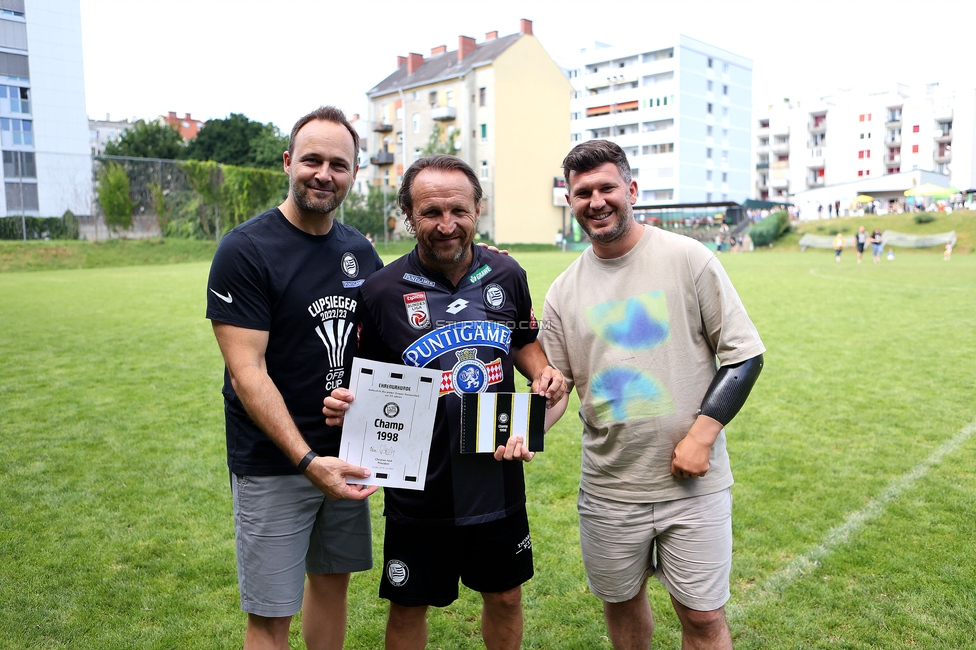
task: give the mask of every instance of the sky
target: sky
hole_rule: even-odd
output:
[[[334,0],[80,0],[87,109],[91,119],[155,118],[170,111],[205,121],[238,112],[262,123],[272,122],[285,133],[302,114],[327,103],[367,118],[366,92],[396,69],[396,56],[416,52],[427,56],[439,44],[456,51],[460,34],[483,41],[486,32],[498,31],[500,37],[519,31],[520,18],[532,19],[534,35],[557,62],[567,63],[579,49],[595,42],[654,49],[660,36],[683,34],[753,60],[753,103],[758,106],[786,98],[816,97],[844,87],[879,92],[899,82],[976,86],[970,38],[976,7],[972,0],[668,0],[604,0],[585,2],[574,0],[363,0],[338,2]]]

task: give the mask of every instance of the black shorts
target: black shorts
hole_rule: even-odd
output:
[[[471,590],[487,593],[503,592],[521,585],[533,576],[532,548],[526,512],[524,508],[508,517],[488,523],[464,526],[435,526],[399,524],[387,518],[384,545],[384,567],[379,596],[402,606],[447,606],[458,598],[458,579]]]

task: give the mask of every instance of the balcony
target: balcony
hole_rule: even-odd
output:
[[[946,143],[952,140],[952,129],[944,129],[938,132],[934,139],[938,143]]]
[[[807,178],[807,184],[808,188],[815,188],[824,186],[824,176],[812,176]]]
[[[435,107],[431,109],[431,118],[436,121],[451,121],[456,119],[456,107],[447,106],[445,107]]]
[[[788,154],[790,149],[789,142],[774,142],[770,147],[770,151],[775,154]]]
[[[885,122],[886,126],[900,126],[902,122],[902,116],[901,111],[897,113],[893,113],[888,115]]]
[[[782,177],[778,178],[771,178],[769,181],[769,187],[776,189],[784,189],[788,188],[789,184],[789,179],[786,177]]]
[[[391,132],[393,129],[393,125],[388,123],[376,122],[373,126],[372,131],[382,133]]]
[[[885,139],[885,147],[899,147],[901,144],[901,138],[900,134],[889,133]]]
[[[769,144],[761,144],[757,145],[756,154],[761,155],[768,154],[770,150]]]
[[[394,160],[394,154],[390,152],[378,152],[370,158],[370,163],[376,165],[388,165],[393,164]]]
[[[900,165],[901,161],[901,158],[899,154],[889,154],[885,159],[885,164],[888,166],[896,165]]]
[[[760,176],[757,181],[756,185],[756,189],[760,191],[764,191],[768,190],[768,181],[766,177]]]
[[[762,163],[764,162],[759,162],[761,163],[757,163],[756,168],[758,170],[769,169],[770,165],[768,162]]]
[[[808,122],[808,131],[811,133],[824,133],[826,129],[826,119],[815,120]]]
[[[934,152],[933,159],[935,163],[942,164],[951,162],[951,150],[943,150]]]

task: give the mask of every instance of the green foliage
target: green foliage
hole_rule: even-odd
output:
[[[281,171],[283,167],[283,153],[288,149],[289,135],[283,135],[275,125],[268,123],[262,129],[255,138],[250,141],[250,162],[249,167]]]
[[[16,216],[0,218],[0,240],[24,240],[24,226],[27,231],[26,240],[72,240],[78,238],[78,218],[69,210],[61,217],[26,217]]]
[[[185,148],[184,142],[178,131],[166,121],[150,121],[138,120],[116,140],[107,144],[104,151],[105,155],[110,155],[170,159],[180,158]]]
[[[913,221],[917,224],[925,224],[934,222],[936,218],[933,214],[925,212],[916,214],[913,218]]]
[[[439,123],[435,123],[427,144],[422,151],[423,155],[426,156],[437,154],[445,154],[456,155],[456,143],[460,132],[456,129],[444,130]]]
[[[764,219],[751,226],[749,234],[755,246],[767,246],[781,236],[789,227],[789,217],[787,212],[779,211],[770,214]]]
[[[130,198],[130,184],[128,175],[122,166],[114,162],[107,162],[101,168],[98,173],[96,188],[98,199],[105,217],[106,224],[119,233],[131,227],[135,202]]]
[[[384,207],[388,216],[395,207],[395,193],[393,188],[387,188],[386,196],[381,186],[369,185],[367,195],[363,195],[351,190],[343,204],[343,217],[344,223],[357,229],[362,233],[372,235],[374,241],[381,241],[383,237],[383,230],[386,219],[384,215]]]
[[[233,113],[228,118],[211,120],[198,132],[197,137],[188,143],[185,157],[192,160],[210,161],[242,167],[258,167],[268,169],[282,169],[282,153],[287,147],[287,138],[271,123],[266,125],[249,119],[245,115]]]
[[[225,165],[210,161],[182,161],[180,165],[196,195],[195,200],[187,203],[188,211],[196,213],[200,232],[209,239],[216,232],[222,234],[259,213],[283,201],[287,193],[287,176],[282,172]],[[181,223],[167,229],[166,233],[172,235],[198,233],[196,224]]]

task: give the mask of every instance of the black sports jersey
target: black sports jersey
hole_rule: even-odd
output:
[[[464,525],[481,523],[501,518],[523,506],[525,501],[522,462],[497,461],[489,454],[460,454],[460,394],[474,392],[515,392],[514,350],[534,341],[538,335],[525,272],[513,259],[474,246],[473,261],[467,273],[455,288],[446,277],[423,266],[415,249],[370,277],[362,288],[360,355],[373,360],[442,370],[442,379],[424,491],[385,488],[385,515],[398,521]]]
[[[374,248],[359,232],[336,221],[327,235],[313,236],[292,225],[276,207],[236,227],[223,238],[214,258],[209,278],[207,319],[270,333],[265,358],[269,375],[282,395],[292,417],[311,448],[321,455],[336,456],[342,429],[324,424],[323,399],[336,387],[348,385],[348,377],[356,346],[355,330],[357,322],[360,286],[382,263]],[[248,415],[233,389],[225,368],[224,389],[228,464],[232,472],[242,475],[272,475],[297,474],[298,470]]]

